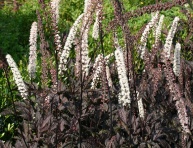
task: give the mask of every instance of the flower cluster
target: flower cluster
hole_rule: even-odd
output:
[[[92,36],[95,40],[98,39],[99,35],[99,13],[97,10],[96,15],[96,17],[95,22],[93,27],[93,31]]]
[[[191,133],[189,127],[189,120],[188,115],[186,110],[186,106],[184,102],[184,99],[180,91],[180,87],[177,83],[173,83],[176,82],[173,80],[175,80],[174,76],[172,72],[172,68],[170,68],[170,62],[168,61],[166,61],[166,68],[165,66],[164,71],[167,75],[166,76],[166,80],[168,81],[170,93],[172,94],[173,100],[174,102],[175,100],[175,103],[176,109],[178,113],[178,117],[180,121],[183,131],[183,132],[187,133]]]
[[[117,68],[119,81],[121,89],[121,93],[119,95],[119,103],[123,104],[123,106],[124,106],[128,104],[129,104],[129,107],[131,102],[130,94],[130,90],[128,82],[127,73],[126,75],[126,70],[125,66],[126,68],[124,61],[124,57],[123,52],[120,46],[119,46],[117,38],[115,38],[115,46],[116,48],[115,53],[115,57]]]
[[[90,26],[92,22],[93,13],[92,12],[95,7],[94,6],[96,5],[97,1],[91,0],[85,0],[84,15],[82,25],[81,33],[82,37],[81,46],[82,50],[81,54],[82,68],[83,73],[87,76],[89,71],[89,65],[90,59],[88,55],[88,38]]]
[[[187,114],[186,107],[183,100],[182,99],[181,97],[180,99],[176,101],[175,105],[178,113],[178,117],[180,121],[183,131],[183,132],[187,133],[191,133],[189,127],[189,119]]]
[[[30,33],[30,37],[29,41],[30,45],[29,60],[28,71],[31,78],[34,78],[35,76],[36,69],[36,65],[37,53],[36,54],[37,46],[37,22],[33,22],[31,28]]]
[[[102,73],[103,67],[104,62],[103,64],[104,61],[105,63],[105,68],[108,84],[109,87],[112,87],[113,83],[112,82],[109,66],[108,67],[109,58],[113,55],[111,54],[110,54],[105,57],[104,58],[102,54],[99,54],[95,60],[95,62],[93,66],[94,72],[93,80],[91,84],[91,89],[95,89],[96,87],[96,85],[99,79],[100,79],[100,74]]]
[[[108,85],[111,89],[113,87],[113,83],[111,77],[110,69],[106,61],[106,68],[105,66],[106,73],[108,84]]]
[[[181,47],[180,43],[177,43],[175,47],[174,56],[173,71],[176,76],[179,76],[180,72],[180,55]]]
[[[61,55],[61,49],[62,47],[61,42],[61,38],[59,34],[61,32],[58,31],[54,33],[54,41],[56,46],[56,50],[58,53],[59,58]]]
[[[154,16],[153,16],[151,20],[147,25],[142,35],[141,40],[140,39],[141,44],[139,48],[139,52],[141,52],[141,57],[143,60],[144,56],[146,47],[148,35],[151,29],[156,23],[158,19],[159,14],[158,10]]]
[[[163,50],[165,55],[165,59],[166,57],[168,59],[170,56],[170,51],[172,46],[172,42],[176,31],[179,19],[180,18],[176,17],[175,18],[170,29],[168,34],[166,40]]]
[[[101,22],[101,16],[100,18],[102,11],[102,6],[101,2],[98,2],[96,11],[96,15],[95,22],[93,28],[92,36],[95,40],[98,39],[99,35],[99,22]]]
[[[155,45],[157,45],[161,34],[161,31],[164,18],[164,15],[161,15],[159,20],[158,25],[155,31]]]
[[[82,35],[82,45],[81,46],[82,50],[81,54],[82,62],[82,66],[83,74],[84,72],[87,77],[89,70],[89,63],[90,59],[88,55],[89,51],[88,50],[88,34],[89,30],[90,29],[86,28]]]
[[[137,100],[139,113],[140,118],[144,119],[145,115],[145,111],[144,110],[142,98],[139,98],[139,92],[137,92],[137,96],[138,102]]]
[[[100,76],[99,76],[102,71],[103,67],[103,55],[101,54],[100,53],[97,57],[93,66],[94,71],[95,69],[94,73],[93,80],[91,84],[91,89],[95,89],[96,87],[97,81],[99,80]]]
[[[18,89],[23,99],[27,99],[28,95],[28,91],[26,86],[19,71],[17,66],[15,62],[11,56],[12,55],[7,54],[6,56],[7,62],[10,67],[13,74],[13,77],[17,86],[18,86]]]
[[[50,2],[51,12],[52,15],[51,16],[51,21],[52,29],[54,33],[54,41],[56,48],[56,50],[59,58],[61,55],[61,49],[62,47],[61,42],[61,38],[59,34],[60,34],[60,30],[59,32],[58,28],[59,12],[59,4],[60,0],[53,0]]]
[[[69,57],[70,50],[72,47],[73,42],[74,44],[76,34],[78,29],[78,27],[80,24],[81,20],[83,16],[83,14],[81,14],[77,19],[71,28],[69,34],[65,43],[65,45],[60,58],[59,67],[59,74],[62,74],[62,71],[66,71],[67,70],[66,66],[68,57]]]
[[[107,54],[109,55],[105,56],[104,60],[105,58],[105,65],[106,75],[108,83],[108,86],[112,88],[113,84],[111,77],[110,69],[108,65],[109,61],[109,58],[113,56],[113,53],[110,53],[112,54]]]
[[[59,19],[59,6],[60,0],[53,0],[50,2],[52,11],[52,13],[53,11],[52,16],[53,14],[56,20],[57,23]]]

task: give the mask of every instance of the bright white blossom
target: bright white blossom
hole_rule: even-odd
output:
[[[175,47],[174,55],[173,70],[174,74],[177,76],[179,76],[180,72],[180,55],[181,47],[180,43],[177,43]]]
[[[111,77],[110,69],[107,63],[106,64],[106,73],[108,84],[109,87],[112,88],[113,84]]]
[[[162,27],[163,21],[164,19],[164,15],[161,15],[159,20],[158,25],[155,32],[155,46],[157,44],[160,38]]]
[[[61,32],[58,31],[53,34],[55,34],[54,37],[54,41],[56,46],[56,50],[58,53],[59,58],[61,55],[61,49],[62,47],[61,42],[61,38],[59,34]]]
[[[97,57],[93,66],[94,72],[94,74],[91,85],[91,89],[95,89],[98,81],[99,81],[101,72],[102,72],[103,66],[103,55],[101,54],[100,53]]]
[[[100,78],[103,68],[103,55],[101,54],[99,54],[95,60],[95,63],[93,65],[94,73],[91,85],[91,89],[95,89],[98,81],[100,80]],[[105,67],[107,79],[109,87],[112,87],[113,84],[112,83],[110,72],[110,70],[108,66],[109,58],[114,54],[111,54],[107,55],[105,58],[104,56],[104,61],[106,66]]]
[[[96,15],[96,19],[93,27],[93,31],[92,36],[95,40],[98,39],[99,35],[99,14],[98,16],[99,12],[97,12]]]
[[[176,18],[174,19],[171,27],[167,36],[165,44],[163,49],[165,56],[165,57],[167,60],[170,56],[170,51],[172,46],[172,42],[176,31],[179,19],[178,17],[174,17]]]
[[[118,43],[118,40],[115,36],[115,46],[116,48],[115,53],[115,57],[117,68],[119,81],[121,89],[121,91],[119,95],[119,103],[120,103],[124,106],[128,104],[130,106],[131,101],[130,94],[130,90],[127,76],[126,71],[126,67],[125,65],[123,52],[121,48]]]
[[[29,45],[30,44],[29,61],[28,69],[29,75],[32,79],[33,78],[35,77],[36,67],[36,63],[37,55],[36,50],[37,52],[37,22],[33,22],[31,28],[30,32],[30,36],[29,43],[30,41]]]
[[[137,96],[138,102],[137,100],[139,113],[140,118],[144,119],[145,115],[145,111],[144,110],[142,98],[139,98],[139,92],[137,92]]]
[[[81,46],[82,50],[81,52],[82,70],[86,77],[87,76],[89,71],[89,65],[90,59],[88,55],[89,51],[88,50],[88,39],[90,26],[92,22],[92,12],[94,8],[94,0],[85,0],[84,15],[82,25],[81,33],[82,37]]]
[[[108,65],[110,57],[111,57],[115,54],[112,53],[110,54],[109,54],[106,56],[105,56],[104,60],[105,58],[106,69],[105,67],[107,79],[108,82],[108,86],[112,88],[113,84],[111,77],[110,69]]]
[[[77,19],[70,30],[69,34],[66,41],[65,45],[60,58],[59,67],[59,74],[62,74],[62,71],[66,71],[67,69],[66,67],[68,56],[69,58],[69,54],[72,47],[73,42],[74,43],[76,35],[78,28],[79,24],[80,26],[81,19],[83,16],[83,14],[81,14]]]
[[[83,74],[84,72],[87,77],[89,70],[89,65],[90,59],[88,55],[89,51],[88,50],[88,34],[89,30],[90,29],[86,28],[83,33],[82,36],[82,46],[81,44],[82,50],[81,54],[82,60],[82,66]]]
[[[56,20],[56,24],[58,22],[59,18],[59,6],[60,0],[53,0],[50,2],[51,6],[52,12]]]
[[[141,44],[139,48],[139,52],[141,52],[141,57],[143,60],[146,48],[147,41],[148,35],[151,29],[156,23],[158,19],[159,14],[158,10],[155,15],[154,14],[151,20],[147,25],[141,37],[141,41],[140,39]]]
[[[6,56],[7,62],[10,67],[13,74],[13,77],[20,93],[23,99],[27,99],[28,95],[28,91],[26,86],[19,71],[17,66],[15,62],[11,56],[12,55],[7,54]]]

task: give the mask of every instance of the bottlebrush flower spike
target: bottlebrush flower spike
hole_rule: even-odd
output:
[[[99,35],[99,22],[101,22],[101,16],[100,18],[102,10],[102,5],[100,1],[99,1],[97,5],[96,14],[95,22],[93,26],[92,38],[93,37],[96,41],[98,39]]]
[[[93,66],[94,71],[94,75],[92,80],[93,80],[91,84],[91,89],[95,89],[96,87],[96,85],[98,81],[100,78],[100,73],[102,72],[103,66],[103,55],[101,54],[100,53],[97,57]]]
[[[50,3],[52,17],[51,15],[51,21],[52,29],[54,33],[54,43],[56,47],[56,51],[59,58],[61,55],[61,48],[62,48],[60,35],[59,35],[60,33],[58,29],[59,12],[59,4],[60,0],[52,0]]]
[[[113,87],[113,83],[111,77],[110,69],[106,61],[106,72],[108,84],[108,85],[111,89]]]
[[[119,81],[121,89],[121,93],[119,95],[119,103],[120,103],[124,106],[128,104],[130,106],[131,101],[130,94],[130,90],[128,82],[128,80],[126,72],[126,67],[124,61],[124,57],[123,52],[121,48],[118,43],[118,39],[116,37],[114,38],[115,42],[115,46],[116,48],[115,53],[115,57],[117,68]]]
[[[191,132],[189,128],[189,119],[186,109],[186,107],[183,100],[182,99],[181,97],[179,100],[175,98],[173,99],[177,101],[176,102],[175,105],[178,113],[178,117],[180,121],[182,128],[182,129],[184,133],[188,133],[190,134]]]
[[[147,25],[141,37],[141,41],[140,39],[141,44],[139,48],[139,52],[141,52],[141,57],[143,60],[145,52],[146,48],[147,41],[148,35],[151,29],[156,23],[158,19],[159,14],[158,10],[154,16],[153,16],[151,20]]]
[[[109,87],[112,87],[112,82],[110,74],[110,70],[108,66],[108,64],[109,58],[113,55],[111,54],[110,54],[103,58],[103,55],[101,54],[100,53],[97,57],[93,66],[94,72],[93,80],[91,84],[91,89],[95,89],[96,87],[96,85],[100,78],[100,74],[102,73],[103,67],[103,60],[105,63],[105,67],[107,78],[108,83]]]
[[[139,92],[137,92],[137,97],[138,101],[136,102],[138,102],[138,106],[139,114],[140,118],[144,119],[145,115],[145,113],[143,105],[142,98],[139,98]]]
[[[162,26],[164,18],[164,15],[161,15],[159,20],[158,25],[156,29],[155,36],[155,45],[158,43],[160,38]]]
[[[37,52],[36,54],[37,48],[37,22],[33,22],[31,27],[30,34],[30,40],[29,38],[30,46],[29,61],[28,69],[29,75],[31,78],[35,78],[36,66]]]
[[[67,70],[66,66],[68,57],[69,57],[70,50],[72,47],[73,42],[74,44],[76,34],[78,29],[78,27],[80,24],[81,20],[83,16],[83,14],[81,14],[77,19],[70,30],[69,34],[65,43],[65,45],[60,58],[59,67],[59,74],[62,74],[62,71],[66,71]]]
[[[179,76],[180,72],[180,56],[181,46],[178,42],[175,47],[174,56],[173,71],[176,76]]]
[[[13,77],[20,93],[23,99],[27,99],[28,95],[28,91],[26,86],[19,71],[17,66],[15,62],[11,56],[12,55],[7,54],[6,56],[7,62],[10,67],[13,74]]]
[[[93,29],[92,37],[96,40],[98,39],[99,35],[99,12],[97,11],[96,15],[96,19],[94,24]]]
[[[60,0],[53,0],[50,2],[52,11],[54,16],[56,20],[57,23],[59,19],[59,6]]]
[[[169,59],[170,55],[170,51],[172,46],[172,42],[176,31],[179,19],[180,18],[176,17],[175,18],[170,29],[166,39],[166,41],[164,45],[163,51],[166,59]]]
[[[98,1],[94,0],[85,0],[84,15],[82,25],[81,31],[82,39],[81,44],[82,42],[81,47],[82,49],[81,53],[82,69],[83,75],[84,73],[86,77],[87,76],[89,71],[89,65],[90,59],[88,55],[89,51],[88,50],[88,38],[90,26],[92,22],[93,12],[94,9]]]

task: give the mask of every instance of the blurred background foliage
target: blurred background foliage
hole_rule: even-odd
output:
[[[16,5],[14,4],[14,0],[7,0],[1,1],[0,18],[0,49],[4,55],[8,53],[12,55],[14,59],[19,66],[22,72],[22,76],[27,79],[26,65],[28,57],[29,49],[29,35],[32,22],[37,21],[36,10],[41,8],[40,7],[37,0],[16,0]],[[84,0],[61,0],[60,5],[60,12],[59,29],[62,37],[63,36],[68,33],[70,28],[78,16],[83,12],[84,4]],[[15,133],[15,129],[17,128],[17,123],[20,120],[15,120],[13,116],[0,116],[0,139],[5,141],[11,139]],[[8,89],[5,74],[1,69],[0,71],[0,112],[9,105],[11,107],[10,91]],[[138,0],[121,0],[125,9],[124,11],[127,12],[135,10],[141,7],[156,3],[157,2],[166,2],[172,0],[150,0],[146,1]],[[137,18],[133,18],[128,21],[129,27],[133,35],[137,34],[137,33],[144,25],[148,23],[151,18],[151,14],[146,14]],[[173,7],[172,9],[165,11],[159,12],[165,15],[164,24],[163,28],[167,28],[173,20],[175,16],[179,16],[183,20],[188,19],[181,12],[179,7]],[[104,14],[103,27],[105,28],[108,24],[114,17],[114,9],[112,5],[110,0],[104,0]],[[114,50],[112,38],[112,34],[108,34],[105,31],[104,40],[104,44],[105,54],[111,53],[113,49]],[[100,51],[98,44],[93,38],[89,38],[90,56],[95,57]],[[185,53],[184,56],[191,60],[193,59],[191,53]],[[142,69],[141,61],[139,60],[134,61],[138,67]],[[186,29],[183,29],[180,35],[185,38],[186,34]],[[20,98],[13,92],[15,101]],[[15,87],[13,82],[11,82],[13,91]],[[123,39],[119,41],[123,44]],[[122,35],[121,31],[118,36]],[[47,4],[50,0],[46,0]],[[166,38],[163,36],[163,40]]]

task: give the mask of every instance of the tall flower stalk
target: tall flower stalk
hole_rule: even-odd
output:
[[[178,76],[179,76],[180,72],[180,56],[181,46],[178,42],[175,47],[174,56],[173,70],[175,75]]]
[[[155,33],[155,45],[157,45],[160,39],[161,31],[164,18],[164,15],[161,15],[159,20],[158,25],[156,28]]]
[[[67,70],[66,66],[67,64],[67,60],[69,56],[71,48],[72,48],[72,45],[75,41],[76,34],[78,29],[78,27],[80,24],[81,20],[83,16],[83,14],[81,14],[77,19],[70,30],[69,34],[67,38],[66,42],[61,55],[59,65],[59,74],[62,74],[62,72]]]
[[[147,25],[142,35],[141,40],[140,39],[141,44],[139,48],[139,52],[141,52],[141,56],[142,60],[144,57],[146,48],[148,35],[151,29],[156,23],[158,19],[159,14],[158,10],[154,16],[153,16],[151,20]]]
[[[101,20],[100,15],[101,17],[102,9],[102,5],[100,0],[97,5],[96,11],[96,15],[95,22],[93,26],[93,29],[92,36],[95,40],[99,38],[99,23]]]
[[[139,98],[139,92],[137,92],[137,96],[138,102],[137,100],[139,113],[140,118],[144,119],[145,117],[145,113],[143,103],[142,98]]]
[[[58,23],[59,17],[59,6],[60,0],[53,0],[49,3],[51,4],[51,8],[53,13],[52,16],[53,14],[56,19],[57,24]]]
[[[12,55],[7,54],[6,57],[7,62],[10,67],[13,74],[13,77],[20,93],[23,99],[27,99],[28,95],[28,91],[26,86],[21,75],[15,62],[11,56]]]
[[[56,48],[56,50],[59,58],[61,55],[61,51],[62,47],[61,42],[61,38],[59,34],[60,34],[60,32],[58,28],[59,14],[59,4],[60,0],[53,0],[50,2],[51,12],[51,22],[52,28],[54,35],[54,41]]]
[[[109,87],[112,87],[112,82],[110,72],[110,70],[108,66],[109,56],[110,58],[111,54],[106,56],[105,58],[104,56],[104,59],[102,54],[99,54],[95,60],[94,66],[93,64],[94,73],[91,85],[91,89],[95,89],[98,81],[100,80],[103,70],[104,67],[103,66],[105,63],[105,70],[107,75],[107,79]]]
[[[88,39],[90,26],[92,22],[93,12],[94,9],[96,5],[97,1],[91,0],[85,0],[84,15],[82,24],[81,33],[82,37],[81,46],[82,50],[81,51],[82,70],[86,77],[88,75],[89,69],[89,65],[90,59],[88,55],[89,51],[88,50]]]
[[[172,45],[173,40],[175,33],[176,32],[179,19],[178,17],[174,17],[176,18],[174,19],[171,27],[167,36],[166,41],[164,45],[163,52],[164,50],[165,57],[167,60],[170,56],[170,52]]]
[[[119,82],[121,89],[121,91],[119,95],[119,103],[120,103],[124,106],[126,106],[128,104],[130,107],[131,99],[130,94],[130,90],[127,76],[126,67],[125,65],[123,52],[121,48],[118,43],[118,40],[115,36],[115,48],[116,46],[115,54],[115,58],[117,67]]]
[[[91,89],[95,89],[96,87],[96,85],[100,78],[100,75],[103,69],[103,64],[104,60],[103,59],[103,55],[101,54],[99,54],[96,59],[94,65],[93,64],[94,74],[93,79],[91,85]]]
[[[36,66],[37,52],[36,54],[37,48],[37,22],[33,22],[31,27],[30,34],[30,40],[29,38],[30,46],[29,61],[28,69],[29,75],[31,78],[35,78]]]

